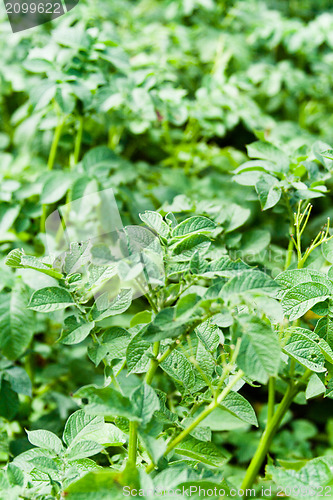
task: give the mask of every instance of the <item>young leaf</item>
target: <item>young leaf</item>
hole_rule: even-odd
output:
[[[142,333],[140,330],[132,339],[128,345],[126,352],[126,357],[128,373],[142,373],[146,371],[148,365],[150,360],[147,353],[151,346],[151,343],[146,340],[142,339]]]
[[[290,334],[289,339],[283,350],[302,365],[307,368],[315,372],[323,372],[327,369],[324,366],[325,359],[318,344],[305,333],[303,328],[298,328],[296,327],[286,331],[286,334]]]
[[[266,174],[262,174],[259,179],[256,183],[255,188],[259,198],[260,203],[262,210],[266,210],[273,207],[279,202],[282,192],[281,188],[280,188],[276,179],[272,176]]]
[[[176,446],[175,450],[178,454],[186,456],[211,466],[220,467],[224,465],[227,460],[226,455],[214,443],[201,441],[192,437],[188,437]]]
[[[258,423],[256,415],[250,403],[242,396],[238,392],[231,391],[222,402],[220,406],[221,406],[245,422],[258,427]]]
[[[31,397],[32,390],[32,386],[31,381],[26,371],[22,367],[14,366],[7,369],[5,373],[6,373],[6,377],[10,383],[11,387],[15,392],[19,394],[23,394]]]
[[[269,325],[258,318],[254,317],[241,318],[241,322],[243,333],[239,354],[237,358],[237,364],[245,373],[248,377],[261,383],[267,383],[269,376],[277,376],[280,362],[281,352],[277,336],[272,330]]]
[[[141,386],[132,393],[130,399],[132,403],[134,412],[141,422],[142,426],[145,426],[151,419],[155,411],[160,409],[160,405],[158,397],[155,392],[153,388],[145,383],[144,382]]]
[[[83,440],[87,433],[88,434],[92,432],[103,428],[104,424],[104,419],[100,416],[94,416],[86,414],[83,410],[76,410],[68,419],[66,423],[63,435],[63,440],[68,447],[73,441]]]
[[[76,344],[82,342],[89,334],[94,327],[95,326],[94,322],[88,323],[81,319],[76,318],[76,316],[72,315],[65,319],[65,327],[62,331],[59,340],[62,344],[68,344],[66,345]]]
[[[130,400],[111,387],[100,388],[90,385],[81,388],[75,393],[75,397],[84,398],[88,399],[88,403],[85,407],[85,412],[90,415],[120,416],[138,420],[137,416],[133,409],[133,406]]]
[[[63,446],[61,440],[53,433],[49,431],[45,430],[37,430],[35,431],[26,431],[28,436],[30,443],[38,447],[43,448],[49,450],[59,456],[63,451]]]
[[[174,350],[168,357],[166,360],[161,363],[161,368],[172,378],[176,381],[184,386],[188,391],[192,388],[195,382],[195,378],[192,366],[186,357],[178,350]]]
[[[70,293],[66,289],[59,287],[48,287],[42,289],[36,290],[33,294],[27,307],[30,309],[40,312],[48,313],[57,310],[63,309],[69,306],[74,305],[74,301]]]
[[[216,227],[215,223],[206,217],[202,216],[195,216],[187,219],[182,222],[175,227],[172,231],[172,238],[182,238],[186,235],[196,233],[209,233],[213,231]]]
[[[279,286],[271,277],[264,273],[258,270],[251,270],[253,269],[243,272],[237,276],[235,276],[229,281],[224,285],[221,291],[221,297],[226,298],[233,294],[241,294],[251,292],[251,293],[256,292],[271,294],[275,295],[279,288]]]
[[[132,289],[122,289],[116,297],[109,303],[107,293],[100,296],[97,300],[92,309],[92,316],[95,321],[100,321],[106,318],[125,312],[130,306],[132,302]]]
[[[23,251],[18,249],[13,249],[7,256],[5,260],[6,265],[15,268],[22,268],[33,269],[38,271],[42,273],[57,279],[61,279],[63,276],[61,273],[51,268],[51,267],[35,257],[31,256],[25,255]]]
[[[145,211],[144,213],[139,214],[140,219],[149,227],[155,231],[159,235],[164,238],[167,238],[169,234],[169,226],[163,220],[162,216],[157,212],[149,211]]]
[[[66,457],[69,459],[75,459],[75,460],[89,457],[95,455],[101,451],[104,447],[99,444],[93,441],[83,440],[84,441],[79,441],[69,447],[66,452]]]
[[[200,254],[204,254],[208,249],[211,243],[209,238],[203,234],[193,234],[184,238],[178,243],[173,247],[173,253],[180,259],[184,261],[191,260],[193,255],[197,250]]]
[[[295,286],[286,292],[281,303],[285,313],[289,318],[290,322],[302,316],[316,304],[325,300],[330,296],[330,292],[326,285],[320,283],[312,282],[310,283],[303,283]]]
[[[0,349],[3,355],[12,360],[17,359],[25,350],[29,345],[34,332],[34,317],[32,311],[27,310],[28,296],[25,288],[19,283],[14,286],[12,293],[0,293]]]

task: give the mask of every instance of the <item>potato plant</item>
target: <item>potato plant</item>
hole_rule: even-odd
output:
[[[306,2],[175,0],[122,2],[99,0],[92,5],[83,0],[63,17],[35,29],[11,36],[6,19],[1,20],[0,126],[0,499],[40,499],[101,500],[128,497],[164,497],[302,498],[333,497],[333,420],[332,415],[333,379],[333,236],[330,222],[333,161],[332,136],[332,14],[328,2]],[[72,209],[77,214],[76,226],[72,226]],[[61,223],[54,229],[51,223],[58,218]]]

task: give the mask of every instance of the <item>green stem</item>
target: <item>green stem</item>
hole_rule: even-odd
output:
[[[64,118],[59,118],[58,123],[55,129],[47,164],[48,169],[51,170],[53,169],[57,151],[58,146],[61,135],[62,129],[64,125]],[[40,232],[45,232],[45,223],[47,215],[47,205],[42,205],[42,214],[40,222]]]
[[[164,453],[164,456],[168,455],[171,451],[193,431],[201,422],[217,408],[229,393],[239,380],[243,377],[244,373],[241,369],[233,378],[223,390],[216,400],[212,401],[203,412],[202,412],[195,418],[191,424],[169,443]],[[146,468],[146,472],[149,473],[156,467],[152,461]]]
[[[58,123],[55,129],[55,130],[51,147],[50,151],[47,165],[49,170],[53,170],[56,155],[59,142],[61,135],[62,129],[64,125],[64,119],[62,118],[58,120]]]
[[[289,240],[289,241],[287,253],[285,264],[285,269],[286,271],[289,267],[290,266],[293,254],[293,249],[294,245],[292,239]]]
[[[283,418],[297,393],[297,390],[293,384],[290,384],[277,410],[271,419],[267,423],[265,430],[262,435],[256,452],[252,459],[248,468],[244,479],[240,488],[245,490],[251,487],[256,478],[268,451],[273,438],[280,425]]]
[[[147,371],[145,379],[146,383],[150,385],[152,381],[157,368],[159,364],[159,362],[157,359],[158,353],[159,355],[160,342],[158,341],[154,343],[153,348],[153,352],[154,358],[150,360],[150,363],[148,371]]]
[[[265,458],[267,454],[273,438],[275,435],[280,425],[282,420],[298,392],[301,390],[303,385],[312,374],[311,370],[307,369],[299,381],[295,384],[291,381],[286,392],[275,413],[270,420],[267,421],[266,427],[262,435],[256,452],[251,461],[241,486],[243,490],[250,488],[253,484]]]
[[[137,422],[133,421],[129,421],[129,435],[128,456],[128,462],[134,465],[136,465],[137,448]]]
[[[76,165],[78,163],[80,155],[82,138],[83,132],[83,118],[81,115],[79,118],[79,124],[77,133],[74,146],[74,164]]]
[[[267,422],[269,422],[272,418],[274,413],[275,397],[275,380],[274,376],[269,378],[268,391],[268,407]]]

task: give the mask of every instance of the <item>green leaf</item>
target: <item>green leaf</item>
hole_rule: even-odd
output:
[[[176,381],[184,386],[189,391],[193,386],[195,382],[195,378],[192,366],[188,359],[178,350],[174,350],[161,364],[161,368],[172,378]]]
[[[298,471],[291,469],[284,469],[268,465],[267,468],[267,472],[272,476],[275,483],[282,487],[297,488],[304,489],[304,487],[308,488],[309,493],[308,497],[317,496],[317,491],[330,481],[332,476],[331,468],[332,466],[332,461],[330,457],[318,457],[310,461]],[[313,495],[311,492],[312,488]]]
[[[154,390],[150,385],[144,383],[132,393],[130,398],[132,402],[133,408],[136,415],[140,420],[142,425],[145,426],[151,419],[155,411],[160,409],[159,399]]]
[[[38,456],[40,457],[35,457],[30,460],[29,462],[34,465],[35,468],[47,474],[51,474],[55,472],[59,472],[57,465],[53,459],[48,457],[42,456]]]
[[[57,310],[63,309],[69,306],[74,305],[74,301],[70,293],[66,289],[59,287],[49,287],[37,290],[33,294],[28,305],[28,308],[39,312],[43,312],[48,313]]]
[[[86,414],[83,410],[76,410],[68,419],[65,426],[63,436],[63,440],[67,446],[74,442],[81,440],[88,434],[92,432],[103,428],[104,424],[104,419],[100,416],[95,416]]]
[[[47,179],[43,186],[40,198],[40,202],[43,204],[51,204],[56,202],[60,200],[64,197],[72,182],[72,177],[68,175],[63,171],[54,171],[49,173]]]
[[[63,275],[51,268],[51,267],[35,257],[31,256],[25,255],[23,251],[18,249],[13,249],[7,256],[5,261],[6,265],[16,268],[24,268],[33,269],[38,271],[42,273],[57,279],[62,279]]]
[[[26,70],[31,72],[34,73],[42,73],[47,72],[53,69],[54,68],[53,63],[48,60],[41,58],[30,58],[25,61],[24,62],[23,66]]]
[[[67,459],[78,459],[87,458],[91,456],[95,455],[101,451],[104,447],[99,444],[92,441],[84,440],[75,443],[68,448],[66,452]]]
[[[185,331],[188,326],[189,319],[184,317],[175,318],[175,308],[165,308],[158,312],[152,323],[149,324],[145,330],[142,335],[143,339],[151,342],[155,342],[167,338],[172,338],[181,335]]]
[[[326,158],[333,160],[333,149],[327,149],[329,150],[322,151],[321,154],[323,156]]]
[[[281,197],[282,191],[278,184],[277,180],[272,176],[266,174],[262,174],[259,179],[256,183],[255,188],[259,198],[260,203],[262,210],[266,210],[276,205],[279,201]]]
[[[112,150],[105,146],[97,146],[97,147],[90,149],[85,155],[83,159],[83,166],[84,170],[90,174],[97,176],[101,175],[105,175],[109,172],[112,167],[116,166],[119,160],[118,157]]]
[[[149,227],[155,231],[159,235],[164,238],[167,238],[169,234],[169,227],[165,221],[164,223],[162,216],[157,212],[150,211],[146,211],[142,214],[139,214],[140,219]]]
[[[286,335],[290,335],[290,336],[283,350],[303,366],[315,372],[323,372],[327,369],[324,366],[325,359],[316,341],[310,338],[307,333],[306,329],[294,327],[285,331]]]
[[[61,335],[58,341],[64,344],[70,345],[79,343],[83,341],[89,334],[94,327],[95,326],[94,322],[87,323],[82,318],[78,319],[76,316],[72,315],[65,319],[65,328],[62,330]]]
[[[100,321],[106,318],[123,313],[129,308],[132,302],[132,289],[122,289],[119,293],[114,299],[109,302],[107,293],[100,296],[97,300],[92,309],[92,316],[95,321]]]
[[[9,383],[5,380],[1,381],[0,394],[0,416],[6,419],[11,421],[16,415],[19,409],[20,404],[19,399],[17,393],[12,390]]]
[[[100,388],[91,385],[80,388],[74,395],[76,397],[88,399],[88,403],[85,407],[85,412],[91,415],[120,416],[138,420],[135,411],[134,413],[132,402],[127,398],[111,387]]]
[[[316,304],[325,300],[330,296],[330,291],[326,286],[320,283],[310,282],[312,283],[303,283],[295,286],[286,292],[281,302],[284,312],[289,318],[290,321],[300,318]]]
[[[124,495],[123,488],[119,483],[120,475],[118,471],[114,471],[106,468],[101,470],[91,471],[86,474],[66,487],[65,492],[66,499],[71,500],[119,500],[123,499]]]
[[[321,248],[322,252],[323,255],[328,262],[332,264],[333,262],[333,241],[332,239],[328,241],[321,244]]]
[[[218,346],[220,342],[220,337],[221,331],[216,325],[212,324],[208,321],[200,324],[195,330],[195,333],[202,343],[205,348],[210,352],[214,351]]]
[[[195,310],[198,303],[201,299],[197,294],[193,293],[188,293],[180,298],[177,303],[175,310],[174,317],[176,321],[180,318],[184,321],[192,316]]]
[[[200,254],[204,254],[208,249],[210,245],[210,239],[206,235],[202,234],[194,234],[184,238],[178,243],[173,247],[173,253],[177,256],[183,260],[191,260],[193,255],[197,250]]]
[[[155,391],[159,399],[160,405],[160,409],[155,411],[155,415],[161,423],[174,423],[178,421],[178,417],[175,413],[171,412],[167,406],[166,407],[167,395],[164,391],[157,390]]]
[[[195,216],[187,219],[182,222],[175,227],[172,231],[172,237],[177,238],[182,238],[190,234],[197,233],[209,233],[213,231],[216,227],[215,223],[206,217],[202,216]]]
[[[151,322],[152,318],[152,311],[146,310],[145,311],[141,311],[136,314],[131,320],[130,325],[131,328],[136,326],[139,325],[147,324],[147,323]]]
[[[251,213],[250,209],[241,206],[237,204],[231,203],[226,207],[227,215],[227,219],[225,223],[224,221],[225,232],[228,233],[233,231],[241,226],[246,222],[249,217]]]
[[[227,460],[227,457],[223,453],[220,448],[215,445],[214,443],[201,441],[192,437],[188,437],[180,443],[175,449],[176,453],[189,457],[193,459],[212,466],[219,467],[223,466]]]
[[[247,146],[247,150],[249,158],[258,158],[270,161],[278,165],[279,165],[279,171],[283,171],[289,163],[288,158],[284,152],[270,143],[261,141],[256,141]]]
[[[22,471],[16,466],[12,463],[7,464],[7,476],[11,485],[15,486],[18,485],[18,486],[23,487],[24,483],[24,475]]]
[[[243,370],[246,375],[252,379],[265,384],[270,376],[277,376],[280,362],[281,352],[277,336],[268,324],[256,317],[246,317],[241,319],[241,323],[242,337],[240,349],[237,361],[238,366]]]
[[[91,261],[91,244],[90,240],[85,242],[72,242],[68,251],[65,252],[64,259],[63,269],[66,274],[72,274],[76,272],[79,272],[81,268]]]
[[[324,394],[326,390],[325,383],[319,378],[318,374],[314,373],[313,373],[310,378],[306,388],[305,395],[305,396],[307,400],[318,396]]]
[[[30,443],[38,447],[49,450],[59,456],[63,451],[63,446],[61,440],[53,433],[47,430],[36,430],[34,431],[27,431],[28,439]]]
[[[89,441],[93,441],[100,444],[104,446],[122,446],[126,441],[126,435],[119,429],[114,425],[110,423],[104,423],[100,429],[93,430],[89,432],[85,435],[84,439],[88,439]]]
[[[217,276],[224,277],[228,278],[233,276],[238,275],[243,271],[250,269],[250,266],[243,262],[242,260],[238,259],[235,261],[231,260],[229,256],[223,255],[217,259],[210,262],[203,274],[203,275],[212,276],[216,275]]]
[[[13,250],[9,252],[5,260],[5,264],[11,267],[15,268],[20,267],[21,263],[21,259],[23,255],[24,255],[23,250],[17,249],[13,249]]]
[[[324,317],[319,319],[314,330],[314,332],[322,338],[327,342],[331,349],[333,349],[333,321],[328,317]]]
[[[249,257],[252,258],[256,255],[263,251],[269,245],[271,238],[270,232],[266,230],[260,229],[253,229],[248,231],[243,235],[241,243],[241,248],[240,252],[243,258]]]
[[[256,415],[251,405],[243,396],[236,392],[231,391],[222,402],[220,406],[221,406],[240,419],[245,422],[258,427],[258,423]]]
[[[147,353],[151,346],[151,343],[146,340],[142,339],[142,331],[135,335],[128,345],[126,352],[126,358],[128,373],[142,373],[146,372],[147,367],[149,363],[150,359],[147,354]]]
[[[132,337],[128,331],[123,328],[119,327],[111,327],[105,331],[100,338],[101,345],[107,347],[107,355],[108,361],[112,361],[114,359],[120,359],[125,357],[127,348]]]
[[[32,312],[27,309],[28,297],[25,287],[18,282],[14,287],[11,293],[0,293],[0,348],[3,355],[12,360],[17,359],[27,348],[31,341],[34,331],[34,317]]]
[[[326,286],[330,289],[332,289],[332,284],[325,274],[321,272],[311,269],[294,269],[285,271],[279,274],[275,279],[279,284],[284,291],[288,290],[299,284],[313,282],[320,283]]]
[[[243,272],[237,276],[235,276],[223,286],[220,294],[223,298],[227,298],[233,294],[241,294],[251,292],[251,293],[255,292],[271,294],[275,295],[279,289],[279,285],[268,275],[258,270],[251,270],[253,269]]]
[[[23,368],[17,366],[13,366],[15,367],[8,368],[5,373],[8,380],[11,386],[12,390],[19,394],[23,394],[31,397],[32,390],[32,386],[31,381],[27,373]]]

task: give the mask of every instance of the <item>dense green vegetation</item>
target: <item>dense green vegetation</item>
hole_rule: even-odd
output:
[[[138,495],[150,498],[152,489],[190,491],[193,498],[200,498],[199,487],[210,497],[301,498],[333,497],[333,235],[330,225],[333,176],[333,12],[329,1],[133,0],[82,0],[76,8],[51,23],[13,35],[3,14],[0,24],[0,274],[0,499],[33,499],[108,500]],[[55,256],[52,250],[63,241],[65,226],[51,230],[49,217],[65,204],[64,226],[76,211],[76,230],[87,236]],[[118,208],[107,209],[105,197],[112,189]],[[112,234],[99,238],[109,224],[113,225]],[[118,210],[124,227],[116,225]]]

